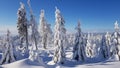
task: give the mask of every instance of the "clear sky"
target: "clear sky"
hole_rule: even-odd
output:
[[[31,4],[34,14],[36,18],[37,23],[39,23],[40,10],[43,9],[45,10],[45,16],[47,21],[53,26],[51,26],[53,29],[55,22],[55,6],[57,6],[60,10],[66,22],[65,26],[69,32],[72,31],[74,31],[74,29],[79,19],[81,23],[81,25],[82,31],[86,32],[87,31],[100,31],[113,30],[114,28],[114,23],[117,19],[119,24],[120,20],[120,0],[31,0]],[[27,0],[0,0],[0,31],[5,31],[6,29],[10,29],[12,31],[16,30],[17,22],[17,11],[20,6],[20,4],[18,3],[22,2],[24,3],[26,8],[28,20],[29,20],[29,9],[27,4]]]

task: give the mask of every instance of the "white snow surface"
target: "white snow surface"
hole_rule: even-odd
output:
[[[69,66],[71,67],[67,66],[69,67],[62,67],[65,68],[119,68],[120,64],[120,62],[99,62],[101,63],[97,63],[85,64],[77,65],[73,67]],[[60,68],[62,68],[61,66]]]
[[[26,58],[27,59],[23,59],[9,64],[5,64],[1,66],[4,68],[47,68],[41,64],[34,62],[33,62]]]
[[[85,63],[82,63],[82,64],[79,62],[74,61],[73,63],[66,63],[63,65],[56,65],[58,64],[51,66],[47,67],[47,66],[48,65],[44,66],[41,64],[36,63],[32,62],[28,59],[22,59],[24,60],[20,60],[9,64],[5,64],[1,66],[4,68],[119,68],[120,64],[120,62],[119,61],[115,62],[109,61],[105,62],[107,61],[103,62],[93,63],[87,63],[89,64]]]

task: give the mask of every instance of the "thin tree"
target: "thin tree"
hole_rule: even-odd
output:
[[[52,31],[50,27],[50,23],[49,25],[45,19],[44,13],[45,14],[44,10],[41,10],[40,17],[40,24],[39,28],[40,32],[39,30],[42,40],[42,45],[45,50],[47,47],[47,45],[49,45],[50,40],[52,33]]]
[[[38,34],[39,36],[38,32],[37,28],[38,29],[37,25],[34,14],[33,15],[33,11],[32,8],[30,4],[30,0],[27,1],[29,2],[27,2],[30,9],[30,25],[32,29],[32,31],[31,38],[35,46],[35,49],[38,50],[37,44],[38,45],[37,39],[39,39],[39,38]]]

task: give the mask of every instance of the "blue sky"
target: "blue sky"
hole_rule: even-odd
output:
[[[51,26],[53,29],[55,22],[55,6],[57,6],[60,10],[66,22],[65,26],[69,32],[72,31],[74,31],[74,29],[79,19],[81,23],[81,25],[82,31],[86,32],[87,31],[100,31],[113,30],[114,28],[114,23],[117,19],[119,23],[120,21],[120,0],[31,0],[31,4],[34,14],[36,18],[37,23],[39,23],[40,10],[43,9],[45,10],[45,16],[47,21],[53,26]],[[29,9],[27,4],[27,0],[0,0],[0,31],[5,31],[6,29],[10,29],[12,31],[16,30],[17,16],[17,11],[20,6],[20,4],[18,3],[22,2],[24,3],[26,8],[28,20],[29,20]]]

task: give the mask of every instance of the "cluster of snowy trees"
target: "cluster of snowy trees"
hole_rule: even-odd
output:
[[[10,36],[10,31],[7,32],[7,36],[6,40],[3,40],[1,41],[5,43],[1,43],[1,46],[5,49],[1,52],[3,53],[2,58],[0,64],[8,63],[13,62],[17,60],[24,59],[22,58],[26,58],[30,57],[28,58],[36,60],[40,57],[37,56],[39,56],[38,51],[38,46],[42,45],[44,49],[46,49],[48,44],[51,43],[52,39],[51,41],[52,35],[52,31],[50,27],[50,23],[49,25],[46,20],[44,18],[44,10],[41,10],[40,19],[40,23],[39,27],[38,24],[35,19],[35,16],[34,16],[32,8],[30,4],[30,0],[28,0],[28,6],[30,10],[30,21],[27,17],[26,8],[25,10],[25,6],[21,1],[20,3],[20,7],[17,12],[18,17],[17,20],[17,25],[18,33],[19,35],[14,37]],[[40,27],[40,29],[37,28]],[[40,61],[39,59],[38,61]],[[15,41],[12,41],[13,40]]]
[[[47,50],[50,45],[52,44],[54,48],[54,52],[52,61],[55,63],[59,63],[63,64],[65,62],[66,58],[66,49],[71,47],[73,48],[72,53],[73,51],[72,59],[83,62],[84,61],[86,61],[92,58],[112,59],[119,60],[120,60],[120,37],[119,26],[117,20],[115,23],[115,28],[114,26],[115,31],[112,33],[101,34],[83,33],[80,26],[81,26],[80,21],[78,21],[78,24],[76,28],[75,27],[76,32],[75,34],[69,35],[69,38],[67,35],[67,31],[65,27],[65,21],[59,9],[56,6],[55,15],[55,19],[54,34],[53,34],[49,24],[48,23],[45,18],[45,11],[43,10],[40,11],[40,16],[39,27],[38,24],[36,21],[32,8],[30,4],[30,0],[28,0],[28,6],[30,10],[30,20],[26,17],[27,13],[26,12],[25,5],[22,3],[20,3],[20,8],[18,9],[17,16],[18,14],[17,22],[18,36],[12,37],[9,30],[7,31],[7,35],[4,41],[4,43],[1,43],[1,44],[3,48],[2,54],[2,58],[0,62],[0,64],[9,63],[22,59],[20,56],[23,56],[28,58],[33,61],[36,61],[41,62],[42,60],[39,55],[40,55],[41,46],[40,48],[41,45],[44,50]]]
[[[91,34],[89,33],[85,34],[85,32],[83,36],[83,33],[81,31],[79,21],[78,24],[77,31],[75,35],[75,42],[74,40],[75,44],[72,46],[74,47],[73,50],[73,59],[81,61],[89,60],[87,59],[91,58],[89,59],[94,58],[96,58],[101,60],[102,59],[111,59],[119,61],[120,59],[120,35],[118,22],[116,20],[114,27],[115,25],[114,29],[116,30],[112,33],[106,32],[106,34],[98,35],[100,34],[93,35],[91,32]]]

